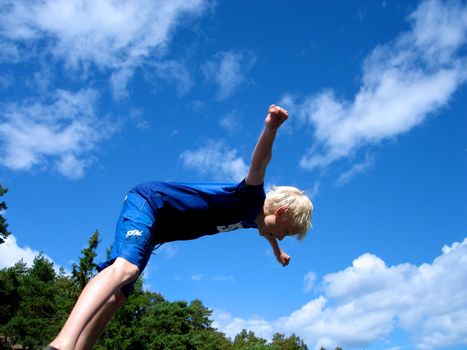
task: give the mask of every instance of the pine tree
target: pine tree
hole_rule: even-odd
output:
[[[233,344],[233,349],[238,350],[267,350],[268,348],[267,344],[267,340],[257,337],[254,332],[243,329],[240,333],[235,336]]]
[[[18,311],[21,299],[20,292],[20,288],[22,280],[28,269],[22,259],[14,265],[14,266],[0,270],[0,325],[5,325],[16,313]]]
[[[4,243],[5,239],[11,234],[7,229],[8,225],[5,218],[1,215],[2,212],[8,208],[6,203],[3,201],[1,202],[0,203],[0,244]],[[8,189],[4,188],[0,183],[0,197],[1,197],[7,193]]]
[[[97,256],[96,249],[99,243],[99,233],[97,229],[90,238],[88,242],[88,247],[84,248],[81,252],[81,256],[79,260],[79,265],[73,263],[72,268],[72,274],[73,278],[78,285],[80,290],[84,289],[84,288],[93,275],[97,267],[93,260]]]
[[[286,338],[284,334],[280,333],[277,333],[273,335],[272,341],[270,345],[270,350],[308,350],[308,348],[302,339],[294,334]]]
[[[55,321],[57,312],[56,308],[55,297],[56,292],[55,285],[56,274],[53,268],[53,264],[40,254],[35,258],[31,268],[25,268],[24,264],[18,263],[14,269],[9,271],[16,274],[15,280],[18,280],[17,291],[17,305],[14,309],[14,313],[1,328],[2,333],[6,335],[11,340],[12,344],[22,344],[25,348],[36,349],[45,345],[54,336],[56,329]]]

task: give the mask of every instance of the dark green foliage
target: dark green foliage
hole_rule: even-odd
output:
[[[2,321],[0,325],[0,333],[5,334],[11,339],[13,343],[19,343],[32,349],[39,348],[46,343],[46,339],[50,339],[57,331],[59,327],[56,321],[57,308],[55,288],[55,283],[57,276],[51,263],[40,254],[35,259],[31,268],[28,269],[22,262],[16,264],[13,268],[0,270],[0,280],[6,281],[6,285],[14,286],[15,292],[7,288],[1,292],[6,294],[8,299],[4,302],[3,297],[1,302],[2,312]],[[15,301],[7,307],[13,297]]]
[[[78,283],[80,290],[82,290],[88,282],[93,275],[96,270],[96,264],[94,263],[94,259],[97,255],[96,251],[99,241],[99,233],[97,229],[88,241],[89,246],[81,251],[82,255],[79,260],[79,264],[77,265],[73,263],[72,268],[72,275],[75,281]]]
[[[224,334],[215,330],[203,330],[195,333],[193,337],[193,342],[196,346],[196,350],[234,350],[233,346],[230,341],[226,338]]]
[[[20,301],[20,287],[22,276],[27,272],[27,268],[23,261],[19,261],[14,266],[0,271],[0,324],[5,324],[15,315],[19,307]]]
[[[264,339],[256,337],[252,331],[248,331],[244,329],[234,338],[233,345],[234,349],[243,350],[267,350],[268,346],[266,345],[267,341]]]
[[[108,326],[95,348],[96,349],[180,349],[231,350],[230,343],[223,334],[210,327],[212,322],[209,318],[211,311],[204,307],[200,300],[195,300],[189,304],[183,301],[171,302],[167,301],[159,294],[142,290],[141,282],[137,282],[133,293],[125,305],[115,316]]]
[[[308,350],[308,348],[304,342],[299,337],[294,334],[287,338],[285,338],[285,334],[277,333],[273,335],[273,336],[270,348],[272,350]]]
[[[8,224],[6,223],[6,219],[1,215],[3,211],[7,209],[7,204],[3,201],[1,201],[0,204],[0,244],[4,243],[5,238],[11,234],[7,229],[8,228]],[[4,188],[0,183],[0,197],[7,193],[8,189]]]
[[[66,275],[63,268],[56,274],[52,263],[41,255],[35,258],[31,268],[27,268],[21,261],[11,268],[0,270],[0,325],[0,334],[5,334],[13,344],[19,344],[34,349],[40,349],[50,341],[59,331],[66,319],[82,288],[84,283],[88,281],[94,268],[93,261],[98,240],[97,230],[91,237],[88,248],[83,249],[79,267],[73,265],[73,273],[71,277]]]

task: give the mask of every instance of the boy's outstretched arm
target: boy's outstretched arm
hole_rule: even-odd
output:
[[[278,129],[288,117],[288,111],[278,106],[272,105],[269,108],[265,121],[265,125],[261,135],[257,143],[252,156],[251,163],[248,174],[245,180],[248,185],[258,185],[263,183],[267,166],[272,158],[272,149],[276,134]]]
[[[284,267],[288,265],[290,261],[290,256],[281,250],[277,241],[277,239],[270,234],[264,234],[264,235],[260,233],[270,244],[273,250],[273,252],[278,262],[284,266]]]

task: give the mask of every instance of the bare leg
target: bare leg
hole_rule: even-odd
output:
[[[121,287],[135,279],[138,275],[138,267],[122,258],[117,258],[113,264],[102,271],[91,280],[83,290],[78,300],[58,336],[52,341],[51,345],[61,350],[73,350],[81,334],[86,326],[97,313],[101,311],[105,304]]]
[[[121,291],[117,291],[114,295],[111,296],[101,309],[100,309],[86,326],[84,330],[81,333],[75,346],[75,350],[88,350],[92,348],[97,340],[104,330],[107,324],[115,313],[125,304],[126,298]]]

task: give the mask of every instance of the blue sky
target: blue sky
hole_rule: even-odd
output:
[[[275,332],[299,334],[312,349],[319,346],[376,349],[461,349],[467,345],[467,233],[467,187],[464,182],[467,174],[467,57],[466,52],[467,8],[463,1],[270,1],[267,5],[252,1],[136,1],[132,2],[67,0],[4,1],[0,7],[0,182],[8,188],[6,217],[13,235],[0,249],[0,267],[9,266],[21,258],[28,262],[41,251],[57,265],[69,269],[96,228],[101,233],[100,260],[113,239],[114,227],[126,190],[145,180],[210,181],[236,181],[245,176],[252,150],[262,128],[267,107],[273,102],[287,107],[291,116],[276,139],[273,159],[267,174],[266,186],[286,184],[303,188],[314,201],[314,227],[304,242],[283,241],[283,250],[291,255],[291,264],[284,269],[275,260],[266,241],[251,229],[162,246],[153,257],[145,273],[145,286],[171,300],[201,299],[213,312],[214,325],[231,337],[245,327],[268,339]]]

